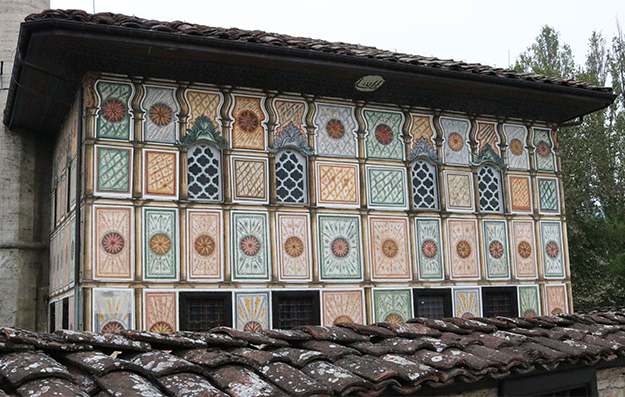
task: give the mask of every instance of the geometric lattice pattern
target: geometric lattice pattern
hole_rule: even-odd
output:
[[[144,165],[144,173],[145,195],[166,196],[172,198],[177,197],[178,161],[178,152],[170,152],[150,150],[145,150],[144,153],[145,160]]]
[[[546,212],[558,212],[558,195],[557,180],[555,179],[537,178],[540,201],[540,210]]]
[[[262,126],[266,118],[262,105],[265,101],[264,98],[242,95],[233,95],[234,103],[231,113],[231,117],[234,121],[232,128],[232,148],[248,149],[255,150],[264,150],[266,146],[265,139],[265,128]]]
[[[374,322],[382,322],[403,323],[413,317],[413,312],[411,290],[407,289],[372,289],[374,310]]]
[[[501,193],[500,194],[501,179],[499,171],[490,166],[482,166],[478,171],[478,181],[480,204],[480,210],[483,212],[502,212]]]
[[[316,153],[319,155],[356,158],[357,148],[357,142],[355,132],[357,125],[354,116],[354,107],[323,104],[317,104],[315,119],[316,131]]]
[[[364,324],[364,304],[363,306],[364,296],[363,291],[359,289],[360,290],[322,291],[322,302],[323,326],[333,326],[336,324],[346,322],[354,322],[360,324]]]
[[[275,164],[276,170],[276,191],[277,201],[283,203],[305,203],[308,201],[307,194],[307,181],[306,177],[307,171],[307,164],[306,157],[293,150],[286,150],[279,152],[276,156]]]
[[[481,316],[480,309],[481,309],[480,298],[480,288],[459,288],[453,290],[454,300],[454,316],[468,319]]]
[[[359,191],[360,187],[359,180],[359,170],[357,164],[340,164],[316,162],[317,168],[317,183],[318,193],[317,195],[319,204],[329,206],[333,205],[338,206],[343,205],[358,206],[360,203],[360,198]]]
[[[130,102],[134,90],[131,84],[125,83],[98,81],[96,84],[96,93],[100,100],[97,114],[96,129],[96,137],[103,138],[121,140],[129,140],[132,126],[130,112]]]
[[[304,129],[304,117],[307,107],[306,102],[281,100],[275,100],[274,105],[278,118],[278,126],[275,130],[275,136],[278,136],[282,134],[287,126],[291,124],[305,137],[306,133]]]
[[[361,228],[359,216],[346,216],[318,215],[319,245],[320,278],[323,280],[358,280],[362,278],[361,241]]]
[[[407,209],[407,204],[406,189],[407,185],[406,176],[406,171],[404,168],[378,167],[371,167],[367,166],[367,180],[368,206],[371,208],[396,208]]]
[[[415,161],[412,167],[411,176],[412,186],[413,204],[414,208],[423,209],[438,209],[438,202],[436,180],[436,166],[424,161]]]
[[[97,171],[96,192],[130,194],[131,157],[132,149],[120,149],[104,147],[96,147]]]
[[[242,201],[259,201],[266,202],[268,198],[266,186],[267,174],[267,159],[260,159],[256,160],[231,157],[233,165],[231,173],[234,180],[234,199]]]
[[[364,110],[364,114],[367,125],[367,134],[366,149],[368,158],[403,160],[404,156],[404,146],[401,137],[401,126],[403,118],[402,113],[396,113],[368,110]]]
[[[188,195],[190,199],[194,199],[205,200],[211,202],[219,202],[222,200],[221,193],[221,155],[219,150],[206,144],[200,144],[188,149]]]
[[[499,155],[499,149],[497,144],[499,143],[499,138],[494,123],[478,122],[478,131],[476,135],[476,139],[478,142],[478,152],[481,152],[484,147],[488,145],[492,148],[495,153]]]
[[[490,279],[506,279],[510,277],[510,270],[508,250],[507,222],[503,220],[485,220],[483,223],[483,257],[485,261],[487,276]]]
[[[434,147],[434,142],[433,138],[435,134],[432,128],[431,123],[431,116],[412,115],[412,124],[410,130],[410,134],[412,137],[412,148],[414,148],[416,144],[419,139],[426,139],[430,147]]]
[[[530,177],[526,176],[514,176],[510,175],[509,178],[511,209],[512,212],[518,212],[527,213],[532,211],[532,205],[530,185]]]
[[[447,194],[447,207],[450,210],[465,211],[473,211],[473,201],[474,197],[473,192],[473,174],[467,172],[445,171],[445,176],[446,182],[445,187]]]
[[[222,94],[218,92],[209,92],[194,90],[185,90],[185,97],[189,105],[189,111],[188,128],[191,128],[197,118],[203,116],[208,118],[213,121],[214,126],[220,131],[220,126],[216,119],[219,117],[219,106],[222,100]]]

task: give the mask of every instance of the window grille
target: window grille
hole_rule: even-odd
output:
[[[498,316],[513,317],[518,317],[517,299],[516,288],[512,287],[492,288],[484,287],[482,290],[483,312],[485,318]]]
[[[283,329],[290,329],[297,326],[310,325],[316,325],[320,323],[319,300],[319,296],[318,292],[300,291],[291,291],[287,292],[274,292],[272,304],[273,308],[273,324],[274,328]]]
[[[232,306],[230,293],[181,293],[179,305],[180,309],[180,329],[188,331],[207,331],[215,327],[222,326],[232,326]]]
[[[433,319],[438,319],[452,316],[451,291],[449,288],[437,288],[435,289],[414,289],[413,292],[416,317],[423,317]]]
[[[480,209],[485,212],[502,212],[501,193],[501,181],[500,172],[489,166],[482,166],[478,172],[478,182],[480,201]]]
[[[281,203],[298,203],[302,204],[307,203],[306,162],[306,157],[293,150],[284,150],[277,154],[275,163],[276,171],[276,189],[277,201]]]
[[[436,168],[434,165],[424,161],[415,161],[412,167],[411,177],[412,181],[412,191],[414,208],[425,209],[437,209],[438,207],[436,179]]]
[[[188,154],[188,198],[193,199],[204,200],[214,202],[219,202],[222,200],[221,191],[221,160],[220,151],[208,145],[200,144],[189,149]]]

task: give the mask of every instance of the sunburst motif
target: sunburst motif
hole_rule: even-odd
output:
[[[523,143],[518,139],[517,140],[516,138],[511,140],[509,145],[511,153],[515,155],[520,155],[523,153],[524,147]]]
[[[350,249],[349,244],[344,238],[338,238],[334,239],[331,244],[331,250],[334,256],[339,257],[337,258],[342,258],[346,257],[349,253]]]
[[[149,332],[158,333],[173,333],[174,331],[173,327],[169,324],[168,323],[163,321],[160,321],[155,323],[150,327]]]
[[[304,245],[301,239],[295,236],[290,236],[292,237],[287,238],[284,244],[284,249],[287,254],[291,257],[296,258],[302,255],[304,251]]]
[[[472,251],[470,243],[465,240],[462,240],[456,244],[456,251],[458,255],[459,256],[464,259],[469,257],[470,256]]]
[[[103,118],[108,121],[114,123],[119,122],[123,120],[126,114],[126,107],[120,100],[112,99],[105,102],[101,107],[101,113]]]
[[[194,242],[194,248],[199,255],[204,256],[210,256],[214,252],[215,248],[215,242],[213,238],[204,234],[197,237]]]
[[[165,255],[170,251],[171,247],[171,239],[165,234],[160,233],[153,236],[150,241],[150,248],[155,254],[160,255]]]
[[[392,130],[388,125],[384,124],[379,124],[375,129],[375,137],[378,142],[383,145],[387,145],[391,143],[393,139],[394,135],[393,131]]]
[[[423,255],[427,258],[433,258],[436,256],[438,248],[437,247],[437,243],[432,240],[425,240],[422,244],[421,250],[422,250]]]
[[[544,141],[540,141],[537,146],[537,153],[542,157],[548,157],[551,153],[551,149],[550,145],[546,142]]]
[[[117,332],[117,331],[124,330],[125,328],[123,324],[118,321],[112,320],[104,324],[102,328],[101,333],[108,334],[113,334]]]
[[[398,253],[399,248],[397,244],[394,240],[390,239],[386,239],[382,244],[382,252],[386,257],[390,258],[394,258]]]
[[[260,323],[256,321],[248,321],[245,325],[243,330],[249,332],[259,332],[263,330],[263,329]]]
[[[547,254],[550,258],[554,259],[558,257],[559,253],[559,248],[557,243],[552,241],[551,241],[549,242],[548,242],[545,248]]]
[[[342,122],[336,119],[332,119],[327,122],[326,127],[326,131],[329,137],[330,137],[334,139],[339,139],[343,137],[345,132],[345,129]]]
[[[384,321],[386,322],[400,324],[405,322],[401,315],[394,313],[387,316]]]
[[[462,149],[463,145],[463,139],[461,135],[457,133],[453,132],[455,133],[451,133],[448,137],[448,146],[454,151],[458,151]]]
[[[525,241],[521,241],[518,245],[517,250],[520,256],[524,259],[525,259],[529,258],[532,252],[532,248],[529,242]]]
[[[497,259],[501,258],[503,256],[504,252],[504,248],[501,242],[496,240],[493,240],[489,245],[489,253],[492,258]]]
[[[156,103],[150,107],[149,112],[149,117],[152,122],[156,125],[161,127],[169,124],[172,120],[173,116],[173,112],[172,108],[168,105],[163,103]]]
[[[537,315],[535,311],[531,309],[527,309],[523,314],[523,317],[526,318],[532,318],[537,316],[535,315]]]
[[[251,257],[257,255],[260,250],[261,245],[259,240],[255,236],[247,235],[241,239],[240,244],[240,248],[242,252],[246,255]]]
[[[470,319],[474,317],[474,314],[470,312],[464,312],[461,317],[464,319]]]
[[[237,121],[240,129],[246,132],[251,133],[256,131],[260,124],[258,116],[253,112],[249,110],[243,110],[238,114]]]
[[[346,323],[353,323],[353,321],[349,316],[345,315],[339,315],[333,322],[333,326],[336,326],[337,324]]]
[[[125,243],[123,238],[120,233],[114,232],[109,232],[104,235],[101,241],[102,248],[109,254],[114,255],[118,254],[124,249]]]

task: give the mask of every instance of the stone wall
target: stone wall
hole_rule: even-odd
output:
[[[0,123],[0,323],[4,326],[16,326],[31,329],[41,329],[45,327],[46,319],[46,309],[44,300],[47,294],[47,255],[43,241],[47,240],[48,219],[49,207],[45,194],[44,181],[48,180],[50,156],[45,154],[51,145],[40,142],[38,138],[8,130],[4,125]],[[0,79],[0,116],[3,115],[7,98],[20,24],[29,13],[38,12],[49,7],[49,1],[42,0],[20,1],[11,1],[1,0],[0,5],[0,59],[3,63]]]
[[[619,367],[615,368],[611,368],[597,371],[597,381],[598,395],[601,397],[621,397],[625,396],[625,367]]]

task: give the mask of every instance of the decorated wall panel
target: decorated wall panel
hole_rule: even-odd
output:
[[[143,208],[143,259],[144,279],[156,281],[172,281],[178,279],[178,268],[179,256],[178,239],[180,234],[178,230],[178,211],[175,209]]]
[[[325,281],[358,280],[362,279],[362,262],[360,216],[318,215],[318,225],[319,235],[318,239],[319,253],[318,258],[320,265],[320,278]]]
[[[176,199],[178,196],[178,153],[174,152],[155,150],[146,150],[143,151],[144,155],[144,196],[147,197],[162,199]]]
[[[451,277],[455,279],[476,279],[480,277],[479,266],[479,257],[477,231],[477,221],[470,220],[451,219],[447,221],[448,249],[448,255],[451,271]]]
[[[290,130],[303,136],[306,137],[306,134],[304,118],[306,114],[307,108],[306,102],[294,100],[288,100],[279,98],[274,100],[273,104],[277,117],[277,125],[275,129],[275,135],[276,139],[283,134],[288,134]]]
[[[559,214],[559,204],[558,181],[556,178],[542,178],[538,177],[537,181],[539,197],[539,209],[541,213],[550,214]]]
[[[264,329],[268,329],[270,324],[269,313],[269,292],[235,292],[236,310],[236,317],[235,326],[237,329],[251,332],[258,332]]]
[[[285,213],[277,213],[277,254],[279,277],[280,280],[289,281],[310,281],[312,276],[310,236],[310,220],[308,214]]]
[[[506,279],[510,278],[510,268],[508,243],[507,222],[503,220],[484,220],[482,233],[483,237],[483,254],[487,276],[488,279]]]
[[[206,281],[217,281],[223,279],[223,240],[222,213],[218,210],[188,210],[187,215],[188,235],[186,251],[187,252],[188,274],[189,280]]]
[[[132,132],[131,101],[134,94],[134,89],[131,84],[111,81],[97,81],[95,88],[99,101],[96,119],[96,137],[101,138],[120,140],[129,140]]]
[[[322,156],[345,157],[355,158],[357,154],[357,143],[355,131],[357,130],[357,124],[354,115],[354,107],[319,103],[317,103],[314,122],[316,127],[315,140],[315,145],[316,153]]]
[[[510,204],[511,212],[516,213],[531,213],[533,209],[532,205],[531,184],[531,180],[529,176],[509,175],[508,178],[509,186]]]
[[[134,290],[130,289],[115,289],[93,288],[92,293],[92,312],[93,316],[92,323],[94,332],[111,333],[124,329],[134,329]]]
[[[100,146],[95,146],[95,195],[106,196],[129,197],[131,193],[132,160],[133,148],[128,148]]]
[[[512,256],[515,269],[515,277],[522,279],[534,279],[538,277],[537,268],[534,222],[530,220],[520,221],[522,220],[514,220],[512,223]]]
[[[408,233],[408,218],[380,217],[369,217],[369,229],[370,243],[369,241],[371,264],[371,276],[373,280],[402,280],[409,281],[411,277],[410,244]]]
[[[144,314],[145,318],[144,329],[150,332],[161,333],[169,333],[174,332],[178,329],[177,322],[178,317],[177,302],[177,296],[176,292],[164,291],[154,291],[148,290],[144,292]]]
[[[216,92],[193,89],[187,89],[185,92],[185,98],[189,106],[189,118],[188,122],[192,129],[197,119],[201,117],[208,119],[218,131],[220,127],[218,122],[220,106],[223,101],[223,96],[220,92]]]
[[[396,160],[404,160],[404,146],[401,136],[402,132],[401,129],[404,116],[400,113],[365,109],[363,113],[367,125],[366,146],[367,157],[370,158]]]
[[[413,317],[413,310],[412,293],[410,289],[372,289],[373,301],[374,322],[382,322],[403,323]]]
[[[441,117],[440,124],[443,131],[444,143],[443,150],[445,163],[453,165],[463,165],[468,166],[470,162],[471,158],[469,139],[470,122],[468,120],[451,118]]]
[[[473,173],[468,172],[444,171],[444,174],[447,209],[451,211],[462,212],[471,212],[475,210],[474,202]]]
[[[540,305],[539,289],[537,285],[526,285],[518,287],[518,296],[519,312],[522,317],[531,318],[537,316],[541,314]]]
[[[415,220],[416,238],[416,243],[415,250],[417,254],[419,277],[422,280],[440,280],[444,278],[443,252],[442,248],[441,229],[440,219],[430,219],[418,218]]]
[[[231,113],[231,117],[234,121],[232,131],[231,144],[233,149],[262,150],[266,150],[266,136],[264,123],[267,119],[264,108],[265,98],[250,95],[237,94],[233,95],[234,103]]]
[[[363,290],[359,289],[357,290],[342,290],[338,291],[332,290],[322,290],[321,294],[322,304],[322,325],[327,326],[333,326],[340,323],[352,323],[365,324],[364,311],[364,297]]]
[[[507,155],[508,165],[509,168],[515,170],[529,170],[529,155],[526,147],[527,137],[527,131],[526,127],[518,125],[504,124],[503,129],[506,136],[506,141],[508,145]]]
[[[267,158],[231,157],[232,171],[233,201],[238,202],[252,202],[267,203],[269,198],[268,189],[268,163]]]
[[[533,128],[534,136],[533,143],[536,149],[535,162],[536,160],[536,169],[539,171],[553,172],[556,170],[555,161],[555,156],[553,152],[553,143],[550,136],[550,129]]]
[[[369,208],[386,209],[408,209],[406,168],[390,167],[366,166],[367,190],[367,198]]]
[[[412,190],[413,208],[418,209],[439,209],[438,199],[437,174],[436,166],[428,161],[418,160],[411,165],[411,184]]]
[[[222,202],[222,160],[220,150],[213,145],[200,143],[190,147],[187,153],[187,192],[189,199],[194,199],[199,201],[218,202]]]
[[[74,285],[75,275],[76,243],[75,245],[76,228],[75,216],[72,216],[69,220],[63,223],[52,235],[50,245],[50,268],[49,272],[50,280],[50,293],[53,294],[67,290]]]
[[[141,107],[145,113],[144,120],[144,140],[148,142],[167,143],[175,143],[178,137],[178,119],[179,107],[175,96],[176,88],[172,87],[168,87],[144,85],[145,92]]]
[[[565,276],[564,253],[562,239],[562,226],[560,222],[553,222],[541,221],[540,224],[541,248],[542,260],[545,278],[564,278]]]
[[[562,284],[549,284],[545,286],[545,306],[547,314],[557,314],[568,313],[567,294],[566,285]]]
[[[454,316],[468,319],[474,317],[481,317],[481,308],[480,287],[474,287],[472,288],[454,288],[453,291]]]
[[[253,212],[231,212],[231,221],[232,239],[231,243],[232,273],[233,280],[264,281],[269,279],[269,261],[270,257],[268,231],[268,218],[267,213]]]
[[[496,124],[487,122],[478,122],[476,138],[478,145],[478,153],[483,152],[488,145],[489,149],[486,150],[492,150],[496,155],[500,155],[499,147],[498,147],[500,140],[498,134],[496,130]]]
[[[330,207],[358,207],[360,204],[360,193],[359,170],[357,164],[349,163],[336,163],[316,162],[317,169],[316,170],[317,182],[316,180],[318,204]]]
[[[415,158],[420,156],[435,157],[433,160],[438,159],[438,156],[436,152],[434,139],[437,136],[432,126],[431,116],[415,115],[411,115],[411,120],[410,133],[412,141],[411,143],[410,158]]]
[[[93,237],[93,259],[94,279],[103,280],[127,280],[133,278],[134,240],[134,234],[133,229],[134,219],[132,207],[107,206],[94,206],[93,213],[94,224]]]

